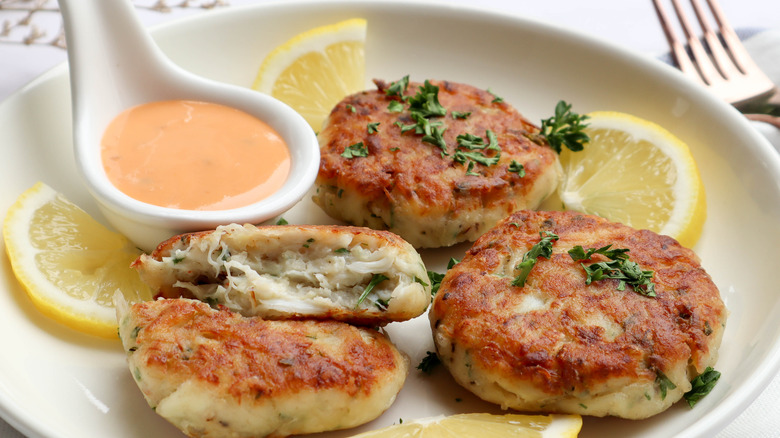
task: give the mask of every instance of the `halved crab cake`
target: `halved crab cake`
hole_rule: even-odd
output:
[[[485,400],[521,411],[570,413],[599,416],[611,415],[632,419],[646,418],[667,409],[692,387],[689,381],[714,365],[728,315],[717,288],[695,254],[671,238],[574,212],[542,212],[517,211],[477,241],[460,263],[446,273],[429,314],[438,354],[457,382]],[[553,245],[548,259],[543,250],[531,253],[541,254],[523,283],[523,257],[535,246],[543,249],[542,238]],[[637,290],[628,282],[612,278],[599,279],[598,266],[603,274],[638,273]],[[567,252],[581,245],[586,257],[589,248],[601,249],[611,244],[610,248],[578,261]],[[589,285],[585,265],[594,272]],[[629,258],[621,263],[621,252]]]
[[[212,304],[221,305],[247,316],[259,315],[268,318],[314,317],[320,319],[331,319],[371,325],[382,325],[392,321],[407,320],[423,314],[430,302],[430,287],[427,281],[427,271],[420,256],[411,245],[393,233],[356,227],[307,225],[261,226],[230,224],[211,231],[180,235],[160,244],[152,254],[140,256],[134,265],[143,279],[159,297],[194,297]]]
[[[408,360],[381,331],[333,321],[270,321],[255,317],[245,317],[228,310],[216,310],[197,300],[181,299],[162,299],[134,304],[117,303],[120,335],[132,375],[150,406],[159,414],[191,437],[277,437],[354,427],[376,418],[392,404],[408,373]]]
[[[410,83],[404,88],[404,80],[391,84],[376,80],[377,90],[365,91],[346,97],[332,111],[318,135],[321,148],[321,163],[313,199],[329,216],[356,225],[393,231],[416,247],[439,247],[474,240],[510,213],[519,209],[534,209],[555,190],[562,173],[557,155],[538,134],[540,130],[507,103],[488,92],[468,85],[445,81],[428,81],[424,84]]]

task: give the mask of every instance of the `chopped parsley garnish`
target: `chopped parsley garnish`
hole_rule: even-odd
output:
[[[429,280],[431,283],[431,292],[432,296],[435,296],[439,289],[445,274],[441,274],[434,271],[427,270]],[[447,270],[450,269],[461,261],[451,257],[448,263]]]
[[[382,311],[386,311],[388,307],[389,303],[389,299],[385,300],[379,299],[374,303],[377,308]]]
[[[356,113],[356,110],[353,105],[349,104],[346,105],[347,110],[348,110],[353,113]]]
[[[417,283],[422,285],[424,287],[428,287],[429,285],[428,283],[416,276],[414,276],[413,281]]]
[[[388,105],[387,110],[392,113],[398,113],[403,112],[404,108],[403,104],[397,101],[393,100]]]
[[[514,269],[521,271],[510,284],[513,286],[523,287],[528,276],[535,265],[539,257],[550,258],[552,253],[553,242],[559,239],[559,236],[549,231],[539,232],[541,238],[539,242],[532,247],[529,251],[525,253],[521,262]]]
[[[288,223],[289,222],[282,217],[281,217],[277,220],[276,225],[287,225]]]
[[[492,99],[491,103],[499,103],[503,102],[504,99],[494,93],[493,93],[488,87],[487,92],[493,96],[493,101]]]
[[[454,111],[455,110],[451,111],[450,112],[453,119],[464,119],[468,118],[471,114],[471,112],[464,112]]]
[[[668,389],[675,389],[676,385],[666,376],[661,371],[657,371],[656,382],[658,383],[661,394],[661,399],[664,400],[667,395]]]
[[[707,367],[704,372],[691,381],[692,387],[689,391],[684,394],[685,399],[691,408],[703,398],[711,392],[721,375],[722,374],[711,367]]]
[[[398,96],[403,98],[406,91],[408,87],[409,81],[409,74],[397,81],[393,82],[392,81],[389,87],[385,91],[386,95],[391,96]]]
[[[611,244],[597,249],[591,248],[586,251],[583,247],[578,245],[568,252],[573,261],[589,260],[595,254],[605,255],[610,261],[593,263],[589,265],[581,264],[587,275],[586,284],[605,279],[615,279],[619,281],[617,290],[623,291],[626,285],[630,285],[635,292],[648,297],[656,297],[655,285],[652,281],[653,271],[649,270],[642,270],[638,264],[628,259],[628,249],[611,249]]]
[[[427,272],[429,280],[431,283],[431,292],[432,296],[435,296],[440,286],[445,274],[441,273],[438,273],[434,271],[428,270]]]
[[[474,152],[458,150],[454,153],[453,159],[457,162],[464,164],[471,161],[481,164],[485,166],[489,166],[494,165],[498,163],[500,159],[500,153],[492,157],[486,157],[483,153],[479,152]]]
[[[490,166],[498,163],[501,155],[496,136],[491,130],[486,130],[487,144],[482,137],[476,136],[472,134],[462,134],[457,137],[458,147],[468,149],[470,151],[456,150],[453,157],[454,161],[463,164],[467,164],[467,175],[479,175],[472,171],[475,162],[485,166]],[[488,149],[495,150],[499,152],[492,157],[487,157],[484,153],[476,151]]]
[[[408,104],[409,118],[415,123],[407,124],[400,120],[396,121],[394,125],[399,127],[402,134],[412,131],[417,135],[422,135],[421,141],[439,147],[442,157],[450,156],[444,134],[447,128],[442,121],[431,121],[432,118],[442,117],[447,114],[447,110],[439,101],[438,97],[439,87],[432,84],[427,79],[418,89],[417,93],[411,97],[405,95],[409,82],[408,75],[400,80],[392,83],[385,91],[386,95],[400,97]],[[494,132],[487,130],[485,138],[468,133],[458,135],[456,150],[452,156],[454,161],[466,165],[466,175],[480,175],[473,170],[477,163],[487,167],[499,163],[501,150]],[[400,112],[404,111],[404,106],[399,100],[392,100],[387,109],[392,112]],[[472,113],[452,112],[453,119],[468,117]],[[491,157],[484,154],[483,150],[494,150],[498,153]],[[521,170],[515,170],[519,174]]]
[[[368,157],[368,151],[366,147],[363,142],[359,142],[346,147],[344,151],[340,156],[350,159],[357,157]]]
[[[341,248],[334,250],[334,253],[341,254],[346,254],[350,253],[350,250],[347,248]]]
[[[421,141],[432,144],[432,145],[436,146],[442,150],[441,154],[444,156],[448,155],[446,143],[443,136],[444,129],[437,127],[430,127],[430,133],[426,133],[422,138]]]
[[[373,275],[370,281],[363,291],[358,300],[355,306],[357,308],[365,299],[376,286],[383,281],[390,279],[388,277],[382,274],[373,274]]]
[[[430,375],[435,367],[441,363],[436,353],[434,352],[427,351],[425,357],[421,361],[416,368],[421,371],[425,373]]]
[[[424,85],[419,87],[417,94],[416,94],[408,100],[409,108],[412,113],[417,113],[426,118],[446,115],[447,110],[439,103],[438,96],[439,87],[433,85],[427,80],[425,80]]]
[[[508,168],[509,172],[515,173],[520,177],[524,177],[525,175],[525,170],[523,164],[519,163],[515,160],[513,159],[510,164]]]
[[[585,115],[580,115],[571,111],[571,105],[562,100],[557,103],[554,116],[541,121],[541,130],[540,134],[546,138],[549,144],[558,154],[562,151],[562,145],[573,151],[580,151],[590,139],[588,135],[582,130],[589,125],[582,123],[589,118]]]
[[[458,135],[456,139],[459,147],[470,149],[484,149],[486,146],[483,138],[468,133],[464,134]]]
[[[367,124],[367,130],[368,134],[374,134],[378,132],[378,126],[381,124],[378,122],[371,122]]]
[[[312,243],[316,240],[313,238],[309,238],[303,246],[305,248],[309,248],[311,243]]]

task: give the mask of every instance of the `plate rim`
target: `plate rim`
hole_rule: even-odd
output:
[[[147,27],[152,35],[170,28],[184,25],[201,20],[213,21],[215,15],[233,15],[245,10],[284,8],[295,6],[316,5],[342,9],[354,5],[360,5],[369,9],[404,6],[422,9],[445,6],[450,13],[459,14],[471,13],[495,20],[501,20],[514,25],[529,24],[550,32],[561,34],[567,38],[576,38],[630,60],[641,63],[643,68],[653,69],[666,75],[665,80],[682,87],[683,76],[676,68],[661,62],[651,62],[650,58],[599,36],[570,29],[539,19],[514,12],[508,13],[490,8],[483,8],[469,4],[450,4],[442,0],[374,0],[368,3],[360,0],[338,0],[328,1],[306,0],[277,0],[262,3],[238,5],[210,12],[179,17]],[[735,390],[695,422],[679,432],[676,436],[707,436],[723,429],[731,423],[758,398],[768,384],[780,371],[780,337],[777,337],[771,349],[763,352],[764,359],[754,373],[746,379],[742,386]],[[21,433],[32,438],[51,438],[61,436],[45,424],[36,422],[27,412],[19,407],[4,390],[0,389],[0,417]],[[20,99],[24,99],[26,94],[47,82],[68,75],[67,61],[62,61],[34,78],[0,102],[0,111]],[[730,117],[730,122],[737,123],[750,137],[750,142],[755,143],[755,149],[773,170],[780,170],[780,156],[766,138],[750,127],[749,122],[741,117]],[[716,105],[720,105],[723,110],[739,114],[736,110],[714,98],[707,97]],[[699,95],[704,94],[691,83],[685,83],[690,92]],[[4,244],[0,236],[0,243]]]

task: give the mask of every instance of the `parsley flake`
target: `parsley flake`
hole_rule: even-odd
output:
[[[500,103],[504,101],[504,99],[493,92],[492,92],[490,88],[489,87],[486,91],[493,96],[493,101],[492,99],[491,103]]]
[[[528,276],[535,265],[539,257],[550,258],[552,254],[552,249],[554,241],[558,240],[559,236],[549,231],[539,232],[541,238],[539,242],[532,247],[529,251],[525,253],[521,261],[514,269],[521,271],[510,284],[513,286],[523,287]]]
[[[483,153],[479,152],[472,152],[459,150],[454,153],[453,159],[457,162],[464,164],[468,162],[469,160],[483,165],[488,166],[494,165],[498,163],[500,159],[500,153],[492,157],[486,157]]]
[[[618,290],[623,291],[628,284],[635,292],[648,297],[656,297],[655,285],[652,281],[653,271],[649,270],[642,270],[638,264],[628,259],[628,249],[611,249],[611,244],[597,249],[591,248],[586,251],[583,247],[578,245],[567,252],[574,261],[587,260],[597,253],[606,256],[610,261],[593,263],[589,265],[581,264],[587,275],[586,284],[605,279],[618,279]]]
[[[392,113],[398,113],[403,112],[404,108],[403,104],[398,101],[394,100],[388,104],[387,110]]]
[[[344,151],[340,156],[350,159],[357,157],[368,157],[368,151],[363,142],[359,142],[346,147]]]
[[[445,275],[437,272],[428,270],[427,273],[429,279],[431,283],[431,292],[432,296],[435,296],[439,289],[442,281]],[[450,269],[461,261],[451,257],[448,263],[447,270]]]
[[[459,147],[470,149],[485,149],[485,143],[483,138],[468,133],[464,134],[458,135],[456,139]]]
[[[393,82],[392,81],[389,87],[385,91],[386,95],[391,96],[397,96],[403,98],[406,91],[408,87],[409,81],[409,74],[397,81]]]
[[[380,122],[371,122],[367,124],[367,133],[370,134],[374,134],[378,132],[378,127],[380,124]]]
[[[469,117],[472,113],[473,112],[461,112],[452,110],[450,112],[453,119],[465,119]]]
[[[416,368],[421,371],[429,375],[432,373],[434,368],[441,363],[440,359],[435,352],[427,351],[425,357],[421,361]]]
[[[425,80],[424,85],[420,86],[417,93],[413,97],[408,100],[410,112],[418,113],[424,117],[429,117],[442,116],[446,115],[446,109],[439,103],[438,96],[439,87],[431,84],[429,80]]]
[[[508,167],[509,172],[515,173],[520,177],[524,177],[526,173],[525,172],[524,165],[520,163],[513,159]]]
[[[659,386],[661,393],[661,399],[664,400],[667,395],[668,389],[675,389],[676,385],[663,373],[661,371],[657,371],[656,382]]]
[[[721,373],[715,370],[711,367],[707,367],[704,372],[691,381],[692,387],[689,391],[684,394],[685,399],[691,408],[703,398],[710,393],[721,376]]]
[[[371,279],[368,284],[363,291],[359,298],[355,306],[356,309],[365,299],[376,286],[383,281],[390,279],[388,277],[382,274],[373,274]]]

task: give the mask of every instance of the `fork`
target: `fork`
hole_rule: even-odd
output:
[[[730,25],[716,0],[705,0],[718,26],[718,33],[714,30],[699,0],[690,0],[702,32],[702,39],[697,35],[679,0],[671,0],[685,37],[685,45],[676,35],[666,11],[659,0],[652,0],[671,50],[672,55],[680,70],[691,79],[705,86],[722,99],[741,110],[757,108],[777,92],[776,86],[756,65]],[[769,116],[759,115],[769,122],[780,128],[780,119]]]

